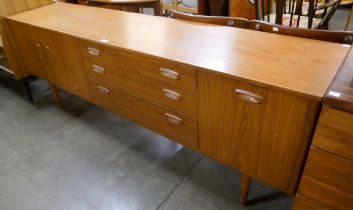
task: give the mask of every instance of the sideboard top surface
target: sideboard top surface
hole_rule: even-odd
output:
[[[349,48],[339,44],[280,35],[228,27],[201,24],[165,18],[85,6],[62,3],[57,3],[51,5],[9,17],[7,19],[31,25],[88,40],[99,42],[103,40],[110,40],[105,45],[136,52],[189,65],[202,70],[210,71],[231,77],[247,81],[261,86],[275,88],[311,98],[317,100],[321,100],[339,68]]]

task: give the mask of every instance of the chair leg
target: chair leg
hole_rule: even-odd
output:
[[[60,97],[58,93],[58,90],[56,86],[50,82],[49,81],[49,86],[51,90],[51,92],[57,106],[58,107],[60,108],[61,106],[61,101]]]
[[[249,192],[251,184],[251,177],[247,175],[243,174],[242,177],[241,186],[240,199],[240,203],[242,207],[245,207],[247,202]]]
[[[32,103],[34,102],[32,93],[31,88],[29,82],[27,78],[23,78],[25,79],[22,79],[23,86],[28,98],[28,100],[31,104]]]
[[[350,12],[348,16],[347,23],[346,21],[345,29],[343,30],[348,31],[350,24],[352,16],[353,10],[353,5],[352,3],[352,7]]]

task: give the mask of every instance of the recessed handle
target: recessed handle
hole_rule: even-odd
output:
[[[258,104],[262,103],[264,98],[263,97],[259,95],[246,90],[239,89],[235,89],[235,94],[241,99],[247,102],[251,103]]]
[[[50,50],[50,47],[46,46],[48,47],[45,47],[45,51],[47,55],[48,60],[51,62],[53,62],[54,61]]]
[[[183,123],[182,119],[176,116],[169,113],[165,113],[165,115],[167,119],[170,123],[178,125],[182,125]]]
[[[166,68],[160,68],[160,71],[161,75],[162,75],[170,79],[176,80],[179,79],[179,73],[170,69]]]
[[[99,74],[104,74],[105,70],[103,67],[96,65],[92,65],[92,67],[93,71]]]
[[[174,91],[167,89],[163,89],[164,93],[165,96],[170,99],[175,100],[177,101],[181,99],[181,94],[178,93]]]
[[[100,56],[100,50],[92,47],[88,47],[87,49],[89,54],[95,56]]]
[[[110,90],[107,88],[101,86],[97,86],[97,88],[98,92],[104,95],[109,95],[110,94]]]

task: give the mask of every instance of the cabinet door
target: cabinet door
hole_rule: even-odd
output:
[[[48,68],[47,64],[45,60],[45,52],[43,46],[44,46],[41,39],[41,35],[40,31],[32,27],[28,26],[24,24],[13,22],[9,22],[10,29],[18,50],[21,56],[23,64],[27,71],[34,75],[47,80],[53,81],[53,77]]]
[[[83,62],[80,56],[80,52],[78,44],[75,39],[61,34],[57,34],[53,32],[42,30],[38,31],[38,36],[43,44],[44,53],[45,61],[47,68],[53,76],[53,80],[55,85],[62,89],[88,100],[90,99],[90,94],[89,89],[84,72],[84,67]]]
[[[294,193],[302,167],[315,119],[318,103],[301,97],[249,84],[203,72],[198,72],[199,110],[199,145],[202,152],[251,176],[267,183],[287,193]],[[238,94],[234,93],[237,88]],[[256,103],[247,102],[251,101]]]

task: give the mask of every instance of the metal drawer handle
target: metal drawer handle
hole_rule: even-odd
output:
[[[105,95],[109,95],[110,91],[110,90],[106,88],[101,86],[97,86],[97,88],[98,92]]]
[[[170,79],[176,80],[179,79],[179,73],[175,71],[165,68],[160,68],[160,71],[161,75],[162,75]]]
[[[258,104],[262,103],[264,98],[261,96],[251,92],[245,90],[239,89],[235,89],[235,92],[238,97],[247,102],[252,103]]]
[[[182,119],[180,119],[180,118],[173,115],[169,113],[165,113],[165,115],[167,119],[170,123],[178,125],[182,125],[183,123]]]
[[[165,96],[170,99],[175,100],[177,101],[181,99],[181,95],[178,93],[174,91],[167,89],[163,89],[164,93]]]
[[[54,61],[49,47],[47,47],[49,46],[45,47],[45,51],[50,62],[53,62]]]
[[[93,71],[100,74],[104,74],[105,70],[104,68],[97,65],[92,65],[92,67]]]
[[[87,50],[88,48],[88,53],[91,55],[96,56],[100,56],[100,50],[97,49],[92,47],[88,47]]]

